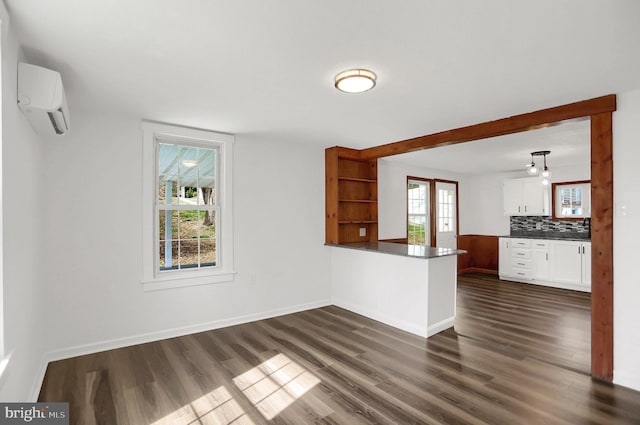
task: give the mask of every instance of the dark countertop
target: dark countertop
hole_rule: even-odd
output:
[[[512,238],[529,239],[539,239],[556,240],[579,241],[585,241],[590,242],[590,235],[587,233],[580,234],[572,233],[567,234],[562,232],[522,232],[509,235],[501,236],[500,237]]]
[[[325,244],[328,246],[376,252],[392,255],[427,259],[453,255],[467,254],[467,251],[463,250],[417,245],[412,245],[397,243],[369,241],[359,242],[340,244]]]

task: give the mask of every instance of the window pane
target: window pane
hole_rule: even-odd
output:
[[[206,266],[214,266],[216,262],[216,249],[215,240],[208,240],[204,239],[200,241],[200,259],[201,267]]]
[[[198,172],[198,148],[183,146],[179,146],[179,155],[180,159],[179,166],[179,174],[182,176],[197,176]]]
[[[410,216],[408,226],[408,244],[426,245],[425,235],[426,237],[426,220],[425,216]]]
[[[180,248],[180,268],[189,268],[198,267],[198,240],[179,240]]]
[[[159,247],[159,262],[160,270],[169,270],[178,268],[178,241],[174,240],[172,241],[160,240]],[[166,253],[172,253],[167,259]]]
[[[159,239],[163,240],[168,238],[169,239],[178,239],[178,232],[177,211],[165,210],[160,210],[158,222],[159,226]],[[170,222],[169,230],[168,235],[166,235],[167,222]]]
[[[199,176],[206,176],[215,177],[216,175],[215,169],[216,157],[216,150],[212,149],[199,148]]]
[[[200,211],[200,218],[199,216],[200,224],[200,237],[204,239],[215,239],[215,211],[207,211]]]
[[[199,211],[195,210],[180,210],[179,213],[179,223],[180,239],[184,240],[187,239],[197,239],[199,231],[198,226],[198,215]]]
[[[199,177],[199,187],[201,188],[201,192],[202,204],[207,205],[216,205],[215,192],[215,177]]]
[[[180,202],[181,205],[194,205],[194,206],[198,204],[199,190],[198,192],[197,186],[183,186],[180,193],[181,197]]]
[[[158,159],[158,174],[178,175],[178,147],[175,145],[163,144],[159,144]]]
[[[174,204],[174,205],[178,203],[178,187],[177,176],[173,176],[161,175],[158,179],[158,186],[157,190],[158,194],[158,203],[161,204]],[[170,193],[170,202],[167,202],[167,197]]]

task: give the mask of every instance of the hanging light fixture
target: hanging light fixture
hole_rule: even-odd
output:
[[[533,156],[534,156],[534,153],[531,153],[531,162],[527,167],[527,173],[531,176],[536,176],[538,173],[538,169],[535,164]]]
[[[549,150],[532,152],[531,153],[531,163],[527,165],[527,171],[528,175],[533,176],[539,176],[543,177],[542,184],[547,185],[549,184],[549,178],[551,174],[546,162],[546,156],[551,153]],[[536,165],[534,161],[534,156],[543,156],[543,165],[542,172]]]
[[[365,69],[352,69],[339,73],[335,78],[335,87],[342,92],[353,93],[361,93],[372,89],[376,84],[377,75],[373,72]]]

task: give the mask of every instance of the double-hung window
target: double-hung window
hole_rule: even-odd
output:
[[[221,282],[233,279],[233,254],[231,174],[233,136],[207,131],[147,122],[143,122],[143,168],[144,172],[143,193],[143,283],[148,290]]]

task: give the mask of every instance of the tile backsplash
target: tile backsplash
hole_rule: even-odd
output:
[[[543,235],[547,233],[550,235],[559,236],[587,238],[590,237],[590,219],[586,223],[582,220],[562,221],[553,221],[551,217],[535,216],[511,216],[510,221],[510,230],[511,236],[525,236],[529,233],[532,234]]]

